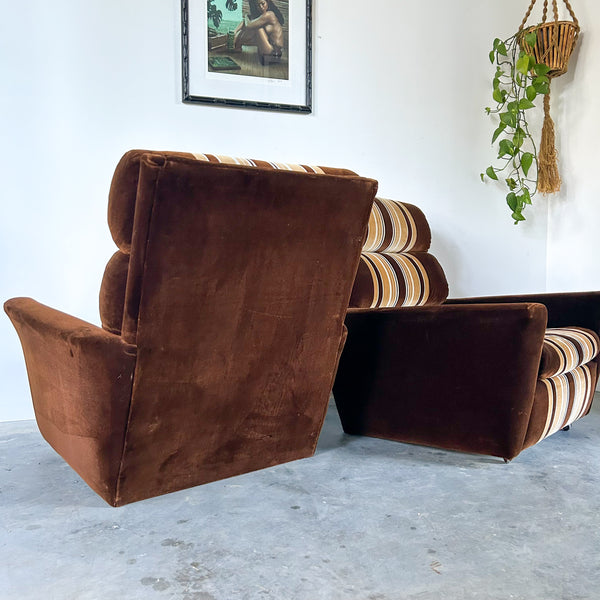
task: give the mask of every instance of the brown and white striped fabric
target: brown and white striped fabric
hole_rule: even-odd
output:
[[[221,155],[216,155],[197,153],[192,153],[197,160],[208,162],[246,166],[265,169],[276,170],[283,170],[307,173],[324,174],[331,174],[331,171],[337,171],[337,169],[331,169],[324,167],[306,165],[291,163],[286,163],[244,158]]]
[[[590,408],[594,396],[596,379],[595,373],[596,367],[595,363],[580,365],[568,372],[552,377],[538,380],[538,388],[547,398],[547,411],[546,420],[541,435],[540,440],[552,434],[569,425],[586,414]],[[539,391],[536,395],[536,402],[540,402]]]
[[[442,268],[434,256],[427,252],[431,242],[431,232],[425,216],[420,209],[413,205],[376,197],[371,213],[365,242],[350,301],[350,308],[382,308],[442,304],[448,294],[448,285]]]
[[[417,206],[376,197],[369,220],[367,238],[363,247],[363,252],[395,252],[428,251],[431,241],[431,234],[429,226],[423,213]]]
[[[545,335],[532,416],[525,445],[529,446],[569,425],[586,414],[590,409],[594,395],[597,376],[596,358],[600,350],[600,339],[595,332],[581,327],[547,328]]]
[[[429,304],[440,304],[447,298],[448,288],[442,268],[434,256],[426,252],[400,253],[386,253],[362,252],[349,306],[355,308],[379,308],[409,306],[421,306]]]
[[[597,334],[591,330],[577,327],[568,327],[564,328],[550,328],[546,330],[539,373],[539,378],[548,378],[563,374],[589,362],[597,356],[600,349],[600,340]]]

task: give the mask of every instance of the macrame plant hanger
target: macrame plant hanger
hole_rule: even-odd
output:
[[[550,80],[566,72],[570,56],[580,33],[579,23],[568,0],[563,1],[573,21],[559,21],[557,0],[552,0],[554,21],[547,21],[548,5],[548,0],[544,0],[542,22],[537,25],[526,27],[526,23],[535,5],[537,0],[532,0],[518,31],[519,42],[523,50],[535,57],[537,63],[543,63],[551,69],[547,74]],[[553,193],[560,190],[561,181],[558,170],[554,123],[550,115],[550,91],[544,95],[544,119],[540,144],[538,152],[538,182],[537,189],[543,193]],[[531,47],[525,40],[525,36],[533,31],[537,34],[535,46]]]

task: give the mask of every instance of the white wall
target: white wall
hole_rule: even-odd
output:
[[[600,55],[600,40],[590,30],[592,22],[600,22],[600,8],[589,0],[576,4],[586,31],[574,78],[553,93],[563,163],[568,163],[563,194],[549,214],[543,201],[533,208],[525,225],[513,226],[500,189],[480,183],[478,175],[494,158],[489,139],[493,128],[482,111],[489,98],[491,68],[487,56],[493,37],[508,35],[520,21],[525,8],[520,0],[496,3],[473,0],[440,1],[372,0],[367,5],[336,0],[314,0],[314,113],[308,116],[181,104],[179,0],[53,0],[6,3],[0,31],[1,110],[3,139],[0,149],[3,217],[0,221],[0,300],[23,294],[98,324],[97,294],[104,266],[114,249],[106,224],[106,198],[112,172],[122,153],[131,147],[209,152],[348,167],[380,181],[380,195],[416,203],[426,211],[433,230],[433,251],[445,267],[453,296],[545,290],[548,251],[550,287],[599,287],[587,244],[596,244],[590,212],[600,210],[592,201],[599,184],[595,179],[598,85],[593,78]],[[8,319],[0,316],[0,421],[33,417],[20,344]],[[566,247],[582,261],[579,271],[563,273],[562,253]]]
[[[591,0],[579,1],[575,7],[583,32],[569,67],[569,72],[552,83],[551,111],[557,126],[557,144],[562,182],[561,192],[549,198],[548,257],[548,290],[558,291],[578,289],[583,290],[600,290],[600,269],[597,258],[600,252],[600,82],[597,77],[600,72],[600,31],[591,25],[600,23],[600,6]]]

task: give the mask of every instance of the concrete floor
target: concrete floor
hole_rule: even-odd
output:
[[[42,440],[33,421],[0,423],[0,599],[5,600],[134,600],[138,599],[227,600],[261,599],[292,600],[505,600],[600,599],[600,401],[597,397],[595,410],[568,432],[560,432],[520,455],[508,466],[500,460],[366,438],[350,437],[342,433],[334,406],[330,408],[315,457],[118,508],[108,507]]]

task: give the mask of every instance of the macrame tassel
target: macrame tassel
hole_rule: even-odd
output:
[[[538,191],[547,194],[559,192],[561,184],[557,162],[557,152],[555,146],[555,130],[553,121],[550,115],[550,91],[544,97],[544,118],[540,146],[538,156]]]

